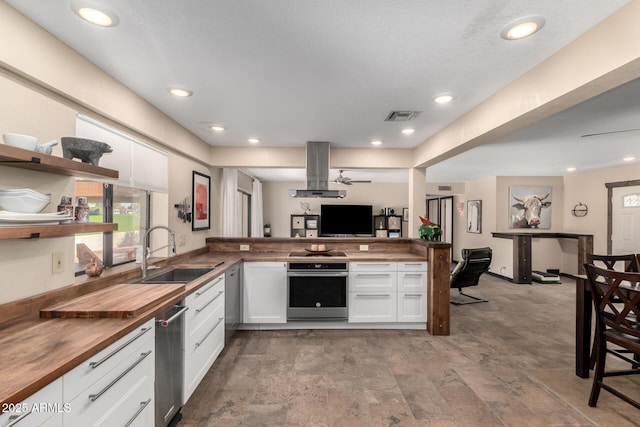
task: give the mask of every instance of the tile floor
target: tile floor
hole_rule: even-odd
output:
[[[484,275],[478,288],[471,288],[470,293],[487,297],[491,302],[451,307],[451,336],[435,338],[424,331],[362,330],[239,331],[229,343],[182,411],[183,417],[178,426],[427,426],[640,426],[640,411],[603,391],[597,409],[586,406],[591,382],[574,376],[574,281],[564,278],[560,285],[518,285]],[[640,399],[640,381],[622,379],[630,389],[637,391]],[[459,298],[455,290],[451,298]]]

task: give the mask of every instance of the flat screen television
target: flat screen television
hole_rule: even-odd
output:
[[[320,214],[320,236],[373,236],[373,210],[371,205],[339,205],[321,205]]]

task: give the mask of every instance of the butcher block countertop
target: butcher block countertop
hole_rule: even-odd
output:
[[[186,267],[210,267],[223,262],[219,267],[184,286],[173,284],[161,285],[143,284],[135,285],[121,282],[109,283],[108,287],[64,303],[52,304],[43,310],[42,318],[30,317],[26,320],[11,322],[0,326],[0,375],[3,379],[0,383],[0,403],[18,403],[116,341],[211,280],[239,261],[283,261],[307,259],[328,259],[323,257],[288,257],[288,251],[276,252],[204,252],[195,256],[171,258],[163,261],[165,266]],[[348,252],[347,257],[333,258],[331,260],[358,261],[426,261],[425,257],[412,253],[400,253]]]

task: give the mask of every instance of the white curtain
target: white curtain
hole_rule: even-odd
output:
[[[252,184],[251,207],[251,237],[263,237],[263,207],[262,188],[262,184],[259,180],[255,179]]]
[[[222,181],[223,191],[223,212],[222,237],[241,237],[241,226],[240,213],[237,207],[237,201],[238,187],[237,183],[238,179],[238,173],[237,169],[224,168],[223,171]]]

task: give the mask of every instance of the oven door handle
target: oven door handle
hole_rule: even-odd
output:
[[[306,271],[308,272],[288,272],[287,275],[289,277],[348,277],[348,272],[334,272],[310,271],[312,272]]]

